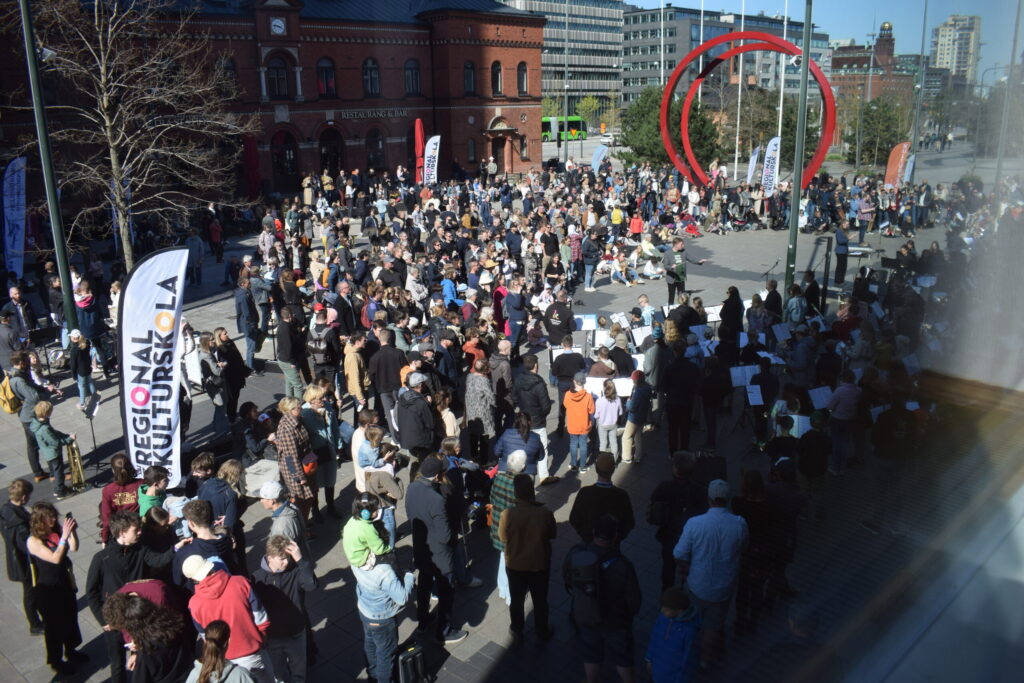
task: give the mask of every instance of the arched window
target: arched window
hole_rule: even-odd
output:
[[[269,97],[272,99],[287,99],[289,95],[288,74],[288,69],[287,65],[283,59],[275,57],[268,62],[267,71],[267,84]]]
[[[528,81],[528,73],[527,64],[524,62],[519,62],[517,69],[517,89],[520,96],[529,94]]]
[[[497,96],[502,95],[502,66],[500,61],[494,61],[491,66],[491,85],[492,95]]]
[[[476,95],[475,78],[475,64],[471,61],[466,61],[464,64],[463,80],[464,78],[464,95]]]
[[[377,97],[381,95],[380,80],[380,69],[377,61],[372,58],[368,58],[363,62],[362,69],[362,75],[364,92],[364,96],[369,97]]]
[[[318,94],[320,98],[331,98],[337,96],[335,66],[332,60],[328,58],[322,58],[318,60],[316,70]]]
[[[385,143],[383,133],[378,129],[374,128],[369,131],[366,136],[367,164],[367,168],[378,169],[385,168]]]
[[[408,96],[421,95],[420,76],[420,66],[418,60],[414,59],[410,59],[405,62],[404,69],[404,76],[405,94]]]
[[[476,140],[470,137],[467,141],[467,162],[471,163],[475,163],[477,161]]]
[[[219,62],[223,78],[218,87],[218,92],[225,97],[232,97],[236,95],[238,83],[236,66],[234,61],[231,57],[226,57]]]

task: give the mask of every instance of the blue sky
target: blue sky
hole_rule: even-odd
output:
[[[875,32],[882,21],[889,21],[893,24],[897,53],[918,53],[920,46],[924,0],[858,0],[854,1],[818,0],[814,4],[813,23],[828,32],[831,38],[854,38],[863,43],[868,33]],[[927,23],[926,51],[930,50],[931,30],[951,14],[976,14],[982,16],[982,69],[998,64],[1008,64],[1012,42],[1016,0],[929,0]],[[746,0],[746,10],[749,15],[762,11],[770,15],[783,13],[785,0]],[[740,12],[741,0],[705,0],[705,10]],[[789,14],[792,19],[803,20],[804,2],[800,0],[789,0]],[[626,0],[632,4],[648,8],[657,8],[660,0]],[[700,0],[674,0],[671,4],[681,7],[700,8]],[[1024,35],[1021,35],[1018,47],[1018,65],[1024,45]],[[990,73],[985,81],[991,83],[995,74]]]

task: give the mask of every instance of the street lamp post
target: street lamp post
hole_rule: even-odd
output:
[[[559,136],[564,136],[564,144],[562,147],[563,164],[568,162],[568,158],[569,128],[568,123],[569,112],[568,108],[569,94],[568,90],[569,86],[569,62],[568,58],[569,50],[569,0],[565,0],[565,34],[563,43],[564,65],[563,83],[564,89],[564,122],[562,128],[559,132]]]
[[[978,92],[978,99],[976,116],[976,120],[973,155],[973,162],[976,166],[978,155],[978,149],[980,145],[980,128],[982,108],[983,108],[981,100],[982,94],[986,88],[990,88],[992,86],[987,86],[984,81],[988,73],[994,71],[1007,68],[1006,65],[996,65],[983,70],[981,77],[977,86]]]
[[[786,259],[785,282],[785,291],[789,291],[795,280],[796,251],[799,223],[799,209],[803,183],[804,157],[804,148],[807,118],[807,100],[812,22],[812,0],[806,0],[802,42],[802,55],[800,67],[800,87],[797,112],[797,123],[793,169],[793,180],[790,195],[789,237]]]
[[[918,62],[918,69],[916,89],[916,99],[911,136],[911,146],[914,162],[910,168],[909,183],[912,187],[917,164],[916,156],[918,152],[918,139],[920,123],[920,116],[923,100],[926,68],[924,51],[927,26],[928,0],[925,0],[922,22],[922,27],[920,51]]]
[[[874,33],[868,34],[872,41],[872,47],[868,65],[866,96],[864,87],[861,88],[861,104],[859,114],[856,148],[856,172],[860,172],[861,164],[862,138],[863,116],[864,105],[871,101],[872,93],[873,65],[875,58],[875,48]]]
[[[77,328],[78,324],[66,251],[66,243],[63,222],[52,164],[44,104],[42,94],[32,17],[28,0],[19,0],[26,56],[41,165],[54,244],[55,255],[62,287],[62,297],[65,320],[70,329]]]
[[[1019,34],[1022,6],[1022,0],[1018,0],[1015,19],[1013,43],[1012,43],[1010,64],[1008,65],[1006,90],[1004,94],[1003,107],[998,146],[994,183],[997,199],[1002,199],[1001,182],[1006,147],[1010,112],[1010,104],[1019,78],[1015,76],[1016,54],[1018,47]]]

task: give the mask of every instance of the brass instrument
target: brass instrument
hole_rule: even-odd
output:
[[[80,492],[86,489],[87,487],[81,455],[77,440],[73,440],[66,447],[67,460],[69,464],[71,479],[71,483],[70,488],[76,492]]]

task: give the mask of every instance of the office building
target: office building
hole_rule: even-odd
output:
[[[782,37],[800,47],[802,39],[803,22],[786,20],[782,15],[768,16],[762,12],[754,15],[705,10],[702,15],[700,8],[687,8],[667,5],[663,8],[646,9],[627,4],[624,16],[623,81],[622,89],[624,106],[635,99],[644,88],[652,86],[662,87],[679,61],[690,51],[708,40],[739,30],[760,31]],[[799,88],[799,68],[772,51],[755,51],[743,55],[743,80],[750,87],[777,90],[781,85],[787,93],[797,94]],[[832,51],[828,34],[818,30],[812,30],[811,56],[828,77],[831,72]],[[727,65],[720,65],[705,82],[739,84],[739,57]],[[692,65],[677,91],[682,92],[700,74],[701,64],[699,60]],[[733,47],[733,43],[725,43],[708,52],[702,64]],[[710,96],[705,89],[704,97]]]
[[[973,83],[977,80],[980,57],[981,37],[981,16],[951,15],[948,19],[932,31],[931,58],[933,66],[948,69],[953,78],[962,78],[967,83]]]
[[[543,33],[544,43],[542,62],[541,90],[544,97],[563,97],[568,92],[570,114],[574,111],[579,100],[589,95],[605,99],[611,94],[619,91],[623,40],[623,0],[501,0],[517,10],[543,15],[547,20]]]

